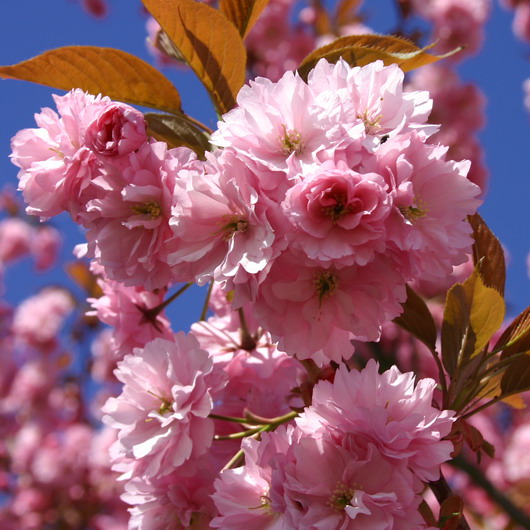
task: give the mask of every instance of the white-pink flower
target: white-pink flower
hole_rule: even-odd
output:
[[[11,146],[12,152],[11,159],[14,164],[21,168],[18,175],[20,188],[28,205],[27,212],[45,219],[67,210],[76,220],[78,213],[92,194],[89,190],[92,179],[99,174],[101,166],[96,157],[84,144],[84,133],[88,124],[100,110],[112,102],[109,98],[94,97],[78,89],[70,92],[63,96],[53,96],[58,109],[58,113],[49,108],[42,109],[42,113],[34,115],[38,128],[21,130],[12,140]]]
[[[401,373],[395,366],[382,374],[378,374],[378,364],[371,359],[361,373],[355,370],[349,371],[344,365],[338,369],[333,383],[322,381],[315,385],[312,404],[297,420],[298,427],[308,435],[330,436],[344,447],[354,444],[367,447],[372,443],[387,459],[404,461],[422,481],[438,480],[440,465],[450,459],[453,443],[442,440],[451,430],[454,412],[448,410],[440,411],[431,405],[436,382],[431,379],[422,379],[415,384],[414,372]]]
[[[105,423],[119,431],[115,451],[122,456],[140,461],[144,474],[150,477],[166,475],[189,459],[204,454],[213,441],[213,420],[207,418],[212,408],[211,388],[207,377],[212,369],[212,361],[207,352],[201,349],[196,339],[179,331],[172,342],[162,339],[155,339],[142,349],[135,349],[134,354],[126,356],[118,365],[115,375],[124,385],[121,395],[108,400],[103,409]]]
[[[170,222],[177,240],[176,249],[170,256],[170,263],[178,269],[190,270],[188,274],[201,284],[214,277],[219,282],[228,283],[227,290],[236,289],[236,305],[241,306],[254,297],[257,285],[266,274],[274,257],[279,253],[278,239],[281,231],[273,229],[275,219],[278,215],[275,204],[259,192],[254,174],[228,149],[215,156],[209,156],[204,172],[188,172],[179,180],[175,189],[175,201]],[[241,283],[244,293],[238,291]]]

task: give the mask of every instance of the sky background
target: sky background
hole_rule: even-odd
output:
[[[507,284],[507,297],[512,315],[530,305],[530,286],[525,259],[530,249],[530,118],[524,107],[522,83],[530,74],[529,47],[516,39],[511,30],[513,14],[499,7],[496,0],[487,26],[485,46],[480,54],[465,61],[458,70],[462,78],[477,83],[487,98],[487,124],[480,136],[486,152],[486,162],[491,174],[489,191],[480,213],[510,253]],[[18,0],[14,2],[3,2],[0,26],[0,65],[14,64],[50,49],[67,45],[91,45],[118,48],[153,62],[146,48],[145,15],[138,0],[110,0],[110,14],[105,20],[95,20],[84,13],[76,0]],[[15,189],[17,169],[9,161],[10,139],[20,129],[35,126],[33,115],[43,107],[53,107],[52,93],[63,93],[46,87],[10,80],[0,80],[0,181],[2,185],[11,184]],[[216,119],[211,104],[200,84],[190,72],[168,69],[163,72],[175,83],[181,95],[185,111],[215,129]],[[35,276],[30,262],[26,260],[9,270],[5,279],[7,300],[15,302],[30,295],[40,286],[52,282],[65,284],[64,274],[60,268],[51,276]],[[367,24],[379,32],[388,32],[394,23],[392,2],[385,0],[365,0],[362,11],[369,15]],[[71,262],[73,245],[84,242],[83,233],[64,214],[52,222],[66,235],[62,260]],[[199,316],[203,296],[196,290],[186,293],[176,329],[184,329]]]

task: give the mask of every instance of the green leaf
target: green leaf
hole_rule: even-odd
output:
[[[135,56],[116,49],[87,46],[70,46],[47,51],[38,56],[11,66],[0,66],[0,77],[29,81],[68,91],[77,87],[94,95],[102,94],[116,100],[176,113],[181,112],[181,102],[179,94],[171,82],[152,66]]]
[[[403,308],[403,313],[393,321],[409,332],[429,347],[430,350],[434,352],[436,348],[437,330],[434,320],[425,302],[414,290],[407,285],[407,300],[402,304]]]
[[[477,213],[467,218],[473,230],[474,245],[472,249],[475,266],[480,265],[480,272],[485,284],[498,290],[503,296],[505,287],[506,271],[504,251],[499,241],[491,231],[479,214]]]
[[[176,147],[185,146],[195,151],[199,157],[204,157],[205,151],[210,151],[211,147],[208,135],[197,127],[187,118],[185,114],[179,115],[174,115],[147,113],[145,117],[148,124],[148,133],[156,139],[167,143],[169,147]]]
[[[457,283],[448,291],[446,302],[442,327],[442,356],[443,362],[449,374],[453,375],[458,367],[480,353],[503,322],[505,311],[505,306],[503,298],[496,289],[486,286],[483,281],[477,268],[463,284]]]
[[[145,6],[157,21],[209,92],[218,112],[222,115],[235,106],[237,94],[245,82],[246,64],[246,51],[241,38],[236,28],[223,14],[209,6],[193,0],[142,0]]]
[[[426,53],[433,45],[423,48],[419,48],[409,40],[400,37],[379,35],[354,35],[339,38],[329,44],[319,48],[310,54],[303,60],[298,69],[300,75],[304,80],[320,59],[325,58],[328,62],[336,63],[341,57],[352,66],[364,66],[379,59],[383,61],[385,65],[398,64],[405,72],[437,61],[457,52],[462,48],[456,49],[446,55],[437,56]]]
[[[230,21],[231,21],[238,30],[243,39],[247,36],[264,9],[270,0],[219,0],[219,9],[226,17]]]

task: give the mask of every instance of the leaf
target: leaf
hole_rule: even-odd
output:
[[[180,112],[181,106],[180,95],[171,82],[152,66],[135,56],[116,49],[87,46],[69,46],[48,51],[38,56],[11,66],[0,66],[0,77],[23,80],[45,85],[64,90],[79,88],[95,95],[100,93],[116,100],[171,112]]]
[[[437,330],[434,320],[424,300],[411,288],[407,284],[407,298],[406,302],[402,304],[404,310],[402,314],[393,321],[409,332],[429,347],[430,350],[434,352],[436,348]]]
[[[185,114],[177,115],[173,115],[150,113],[146,113],[145,117],[148,124],[148,133],[156,139],[161,141],[165,141],[170,147],[186,146],[195,151],[200,157],[204,156],[205,151],[209,151],[211,147],[208,136],[191,122],[187,118]]]
[[[346,25],[355,21],[355,15],[359,8],[362,0],[341,0],[336,4],[335,17],[335,22],[337,27],[340,27]]]
[[[211,7],[194,0],[142,0],[145,6],[157,21],[209,92],[219,113],[223,114],[235,106],[237,94],[245,81],[246,51],[239,33],[232,23],[228,21],[224,15]]]
[[[426,53],[433,45],[423,48],[419,48],[409,40],[400,37],[369,34],[371,35],[357,35],[341,37],[329,44],[315,50],[304,59],[298,68],[298,72],[303,79],[307,79],[308,74],[314,67],[320,59],[325,58],[328,62],[336,63],[341,57],[352,66],[364,66],[379,59],[383,61],[385,65],[398,64],[405,72],[437,61],[457,52],[462,48],[456,49],[444,55],[438,56]]]
[[[243,39],[247,36],[264,9],[270,0],[219,0],[219,9],[226,17],[238,30]]]
[[[446,302],[442,327],[442,358],[445,366],[450,375],[454,374],[457,367],[480,353],[503,322],[505,311],[505,306],[503,298],[496,289],[486,286],[483,281],[477,268],[463,284],[457,283],[448,291]]]
[[[503,359],[520,352],[530,350],[530,307],[527,307],[520,315],[519,314],[505,330],[497,342],[494,347],[495,350],[504,349],[501,358]],[[506,346],[510,344],[507,348]]]
[[[75,283],[87,293],[88,297],[99,298],[103,295],[102,289],[97,282],[97,278],[90,270],[87,264],[81,261],[77,261],[75,262],[70,262],[65,265],[65,270]]]
[[[530,389],[530,351],[526,355],[513,359],[513,361],[505,371],[501,380],[501,389],[502,395],[514,394],[518,392],[522,392]]]
[[[439,518],[440,522],[439,527],[444,530],[456,530],[460,527],[460,523],[463,513],[463,501],[458,495],[451,495],[444,500],[441,505]]]
[[[474,244],[472,249],[475,266],[480,263],[480,271],[485,284],[496,289],[503,295],[505,287],[506,271],[504,251],[499,241],[486,224],[480,215],[477,213],[472,216],[468,216],[469,223],[473,229]]]

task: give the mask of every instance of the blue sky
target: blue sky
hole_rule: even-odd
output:
[[[480,212],[511,254],[511,262],[508,270],[507,297],[513,311],[520,311],[530,304],[530,287],[525,260],[530,247],[530,142],[530,119],[523,105],[522,82],[530,75],[529,48],[515,38],[511,31],[512,14],[498,7],[496,1],[487,27],[486,42],[481,54],[466,61],[458,70],[464,80],[477,82],[487,98],[487,125],[481,135],[491,176],[489,193]],[[71,0],[20,0],[3,4],[0,37],[0,65],[13,64],[55,47],[76,44],[116,47],[151,61],[145,47],[145,19],[142,15],[139,0],[110,0],[111,10],[109,17],[102,21],[93,20],[83,13],[78,3]],[[0,112],[3,118],[0,130],[0,182],[16,185],[16,169],[8,160],[10,138],[20,129],[34,126],[33,114],[43,107],[52,106],[51,89],[22,82],[6,80],[0,82]],[[185,111],[215,128],[215,114],[203,89],[190,72],[169,70],[165,72],[176,85],[181,94]],[[7,299],[17,300],[30,294],[38,286],[47,283],[51,279],[34,277],[30,263],[23,262],[7,274]],[[388,0],[366,0],[364,6],[374,16],[367,23],[381,32],[387,30],[392,11]],[[63,253],[65,259],[70,259],[72,246],[83,241],[82,233],[63,216],[53,222],[68,236]],[[199,316],[201,302],[196,293],[187,294],[185,302],[187,315],[178,327],[184,327]],[[60,270],[51,281],[60,281]],[[378,9],[384,14],[377,23]]]

